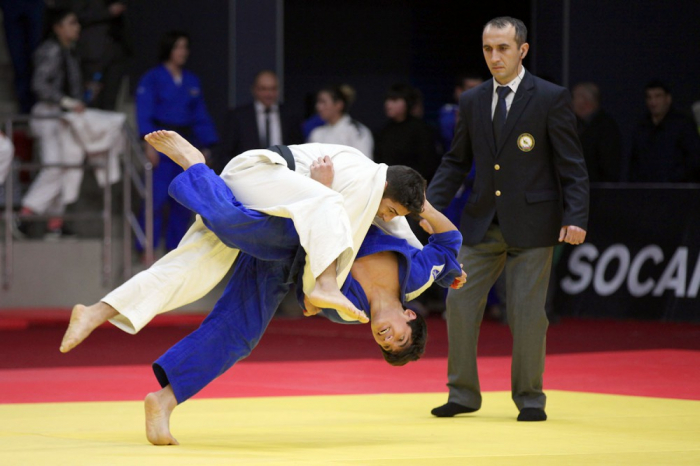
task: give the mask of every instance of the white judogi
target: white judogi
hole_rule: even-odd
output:
[[[337,272],[338,282],[341,286],[349,273],[353,261],[372,222],[392,235],[407,239],[415,247],[422,247],[402,216],[385,224],[375,217],[385,188],[387,165],[374,163],[357,150],[346,146],[323,144],[289,146],[295,160],[297,173],[292,172],[278,153],[262,149],[248,151],[232,159],[223,171],[221,176],[238,200],[247,207],[272,215],[292,219],[307,254],[303,283],[304,292],[309,292],[315,286],[315,278],[338,258]],[[197,300],[214,288],[230,268],[240,251],[226,246],[205,227],[199,216],[176,249],[170,252],[145,271],[138,274],[101,300],[121,313],[110,322],[129,333],[136,333],[155,316]],[[335,175],[331,190],[309,177],[311,163],[327,154],[333,161]]]
[[[4,184],[5,181],[10,169],[14,155],[14,147],[11,139],[0,132],[0,186]]]
[[[89,109],[79,113],[73,112],[61,113],[58,105],[43,102],[39,102],[31,109],[34,116],[54,116],[55,118],[37,118],[30,121],[31,130],[38,137],[41,147],[41,159],[44,164],[67,164],[80,165],[88,154],[90,164],[107,159],[109,166],[109,180],[106,179],[105,171],[102,167],[94,169],[99,186],[104,186],[105,182],[114,183],[120,179],[119,155],[123,150],[124,145],[122,129],[126,116],[121,113]],[[65,206],[78,200],[80,187],[84,173],[81,168],[46,167],[41,170],[23,200],[22,205],[37,213],[61,214],[65,210]]]

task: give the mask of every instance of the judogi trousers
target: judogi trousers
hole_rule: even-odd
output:
[[[511,247],[504,241],[499,225],[490,226],[483,241],[476,246],[462,246],[458,260],[469,273],[469,279],[460,290],[449,289],[447,301],[447,320],[449,345],[448,362],[448,375],[449,401],[475,409],[481,408],[482,399],[477,369],[477,346],[480,328],[489,291],[505,267],[507,319],[513,338],[511,378],[512,397],[518,409],[527,407],[544,409],[546,402],[543,385],[547,323],[545,304],[551,268],[553,247],[524,249]]]
[[[252,150],[235,157],[225,168],[221,176],[238,200],[247,207],[272,215],[292,219],[307,257],[303,279],[303,288],[306,293],[313,289],[316,277],[338,258],[337,273],[338,282],[341,286],[349,272],[355,256],[375,216],[384,191],[387,165],[374,163],[355,149],[345,146],[322,144],[289,145],[295,160],[296,173],[290,171],[281,155],[267,150]],[[121,313],[110,322],[129,333],[136,333],[156,315],[190,303],[204,296],[224,277],[240,251],[226,246],[197,218],[177,248],[166,255],[147,270],[138,274],[101,300]],[[335,175],[331,190],[308,177],[311,163],[327,154],[333,160]],[[388,233],[407,239],[415,247],[422,247],[409,228],[405,218],[397,217],[389,223],[375,221]]]

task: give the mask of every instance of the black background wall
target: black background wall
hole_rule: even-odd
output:
[[[327,83],[348,82],[358,90],[358,100],[352,114],[372,128],[380,127],[384,120],[382,106],[384,91],[392,82],[403,81],[417,85],[425,94],[427,117],[433,119],[439,106],[451,99],[454,77],[462,71],[475,71],[489,77],[480,49],[481,25],[493,16],[508,14],[522,18],[530,28],[531,55],[525,61],[526,67],[537,74],[562,83],[562,36],[563,2],[559,0],[503,1],[496,6],[481,2],[448,0],[438,1],[414,0],[287,0],[282,2],[284,14],[284,94],[288,105],[303,115],[305,97]],[[605,0],[570,0],[570,84],[589,79],[600,84],[605,106],[618,119],[627,142],[633,125],[644,111],[643,87],[651,78],[658,77],[672,83],[676,105],[688,112],[691,103],[700,99],[700,27],[700,2],[690,0],[670,2],[651,0],[620,2]],[[136,49],[132,70],[132,90],[138,76],[155,64],[158,37],[166,30],[177,27],[187,30],[193,38],[190,66],[202,79],[206,101],[216,121],[220,123],[228,106],[230,82],[229,69],[229,9],[235,2],[224,0],[193,2],[186,0],[152,0],[130,3],[129,17],[133,27]],[[240,45],[255,48],[265,37],[259,35]],[[269,9],[271,2],[248,3],[254,0],[237,0]],[[251,83],[235,83],[238,89],[247,88]]]

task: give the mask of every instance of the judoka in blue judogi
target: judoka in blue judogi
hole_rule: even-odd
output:
[[[195,74],[181,67],[179,77],[174,76],[165,65],[176,60],[173,50],[178,47],[177,42],[188,38],[177,36],[172,44],[169,56],[161,51],[163,63],[145,73],[139,82],[136,93],[136,113],[139,133],[141,137],[160,129],[176,130],[195,146],[208,149],[219,141],[214,124],[206,108],[199,79]],[[191,223],[191,212],[169,198],[167,194],[168,185],[182,170],[179,166],[163,154],[159,154],[158,162],[153,172],[154,249],[158,247],[161,233],[165,231],[165,245],[166,251],[176,248]],[[168,206],[167,224],[163,225],[166,206]],[[144,211],[139,218],[142,228],[144,225]],[[144,246],[137,242],[139,249]]]
[[[186,400],[241,359],[249,355],[260,339],[279,304],[297,278],[303,264],[304,253],[299,247],[298,238],[291,220],[262,214],[245,208],[234,197],[224,182],[203,164],[196,164],[178,176],[170,186],[170,195],[183,205],[200,215],[205,223],[223,242],[244,252],[238,259],[232,276],[222,296],[200,328],[177,344],[154,363],[154,371],[162,386],[171,385],[179,403]],[[416,320],[416,314],[402,307],[435,282],[447,288],[463,273],[455,258],[461,243],[461,235],[457,230],[431,235],[429,244],[421,250],[412,247],[404,240],[388,235],[372,226],[358,255],[357,263],[369,256],[390,252],[396,261],[396,288],[398,292],[400,312],[407,323]],[[372,312],[371,299],[353,273],[340,289],[360,309],[369,310],[373,318],[378,312]],[[396,336],[397,346],[416,339],[416,335],[398,335],[398,330],[372,320],[378,334],[374,337],[385,344],[383,336]],[[321,310],[322,314],[337,322],[346,322],[333,310]]]

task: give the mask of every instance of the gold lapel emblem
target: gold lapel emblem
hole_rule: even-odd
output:
[[[528,152],[532,150],[535,146],[535,139],[530,133],[524,133],[519,136],[517,140],[517,144],[519,149],[524,152]]]

